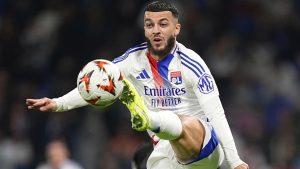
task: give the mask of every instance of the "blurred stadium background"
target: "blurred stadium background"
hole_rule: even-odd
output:
[[[141,0],[0,0],[0,169],[32,169],[45,160],[45,145],[52,137],[65,137],[71,151],[71,157],[88,169],[130,169],[130,161],[133,153],[139,143],[147,140],[146,134],[132,131],[130,127],[129,113],[119,102],[106,109],[87,107],[63,113],[44,113],[26,110],[25,98],[55,97],[63,95],[75,87],[77,74],[83,65],[93,59],[102,58],[111,60],[120,55],[128,48],[144,41],[142,26],[142,9],[146,2]],[[254,169],[300,169],[300,41],[300,0],[184,0],[175,2],[181,13],[182,32],[178,40],[200,54],[209,66],[217,82],[221,94],[221,98],[241,156]]]

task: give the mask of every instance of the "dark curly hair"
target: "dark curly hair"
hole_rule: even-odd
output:
[[[170,11],[175,18],[178,18],[179,16],[179,14],[177,8],[172,4],[166,1],[160,1],[162,0],[158,1],[150,2],[145,8],[144,12],[148,11],[151,12],[157,12],[166,11]]]

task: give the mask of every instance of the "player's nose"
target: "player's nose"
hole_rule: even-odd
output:
[[[151,33],[156,34],[160,33],[160,29],[158,24],[155,24],[152,30],[153,32]]]

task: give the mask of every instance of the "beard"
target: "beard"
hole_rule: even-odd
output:
[[[161,58],[163,58],[169,54],[173,48],[175,44],[175,37],[170,37],[167,41],[167,42],[166,46],[162,49],[158,50],[154,49],[151,43],[149,38],[145,37],[146,39],[147,45],[150,52],[151,53],[160,57]]]

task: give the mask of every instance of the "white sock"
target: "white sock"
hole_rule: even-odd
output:
[[[180,119],[177,115],[170,111],[163,111],[155,112],[149,111],[150,121],[150,127],[153,132],[155,132],[158,137],[165,140],[173,140],[177,138],[181,135],[182,131],[182,124]]]

